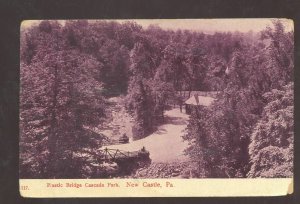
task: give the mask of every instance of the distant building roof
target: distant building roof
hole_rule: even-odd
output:
[[[194,94],[194,95],[190,97],[190,98],[185,101],[185,104],[194,105],[210,106],[211,104],[215,99],[213,97],[205,96],[199,96],[198,94]]]

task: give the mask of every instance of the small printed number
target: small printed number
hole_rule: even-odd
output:
[[[20,186],[21,190],[29,190],[29,187],[27,186]]]

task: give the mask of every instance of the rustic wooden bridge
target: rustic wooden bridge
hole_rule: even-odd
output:
[[[95,150],[87,149],[81,149],[81,159],[85,160],[87,165],[91,168],[93,177],[98,178],[104,178],[112,176],[129,175],[133,170],[151,163],[150,154],[144,147],[137,151],[124,151],[119,149],[115,149],[104,147],[105,148]],[[92,161],[88,159],[92,157],[97,159]]]
[[[93,155],[96,159],[97,157],[97,161],[101,163],[101,162],[105,161],[106,162],[118,162],[138,160],[145,160],[150,159],[149,155],[151,154],[143,147],[141,150],[135,151],[125,151],[118,149],[113,149],[105,147],[106,148],[100,149],[99,149],[96,151],[87,150],[87,149],[81,151],[87,154],[85,157],[89,158],[88,157],[87,155]]]
[[[149,157],[149,152],[145,150],[145,148],[142,149],[138,151],[125,151],[117,149],[110,149],[106,147],[106,148],[103,149],[99,151],[102,156],[101,160],[110,161],[114,161],[124,159],[134,158]]]

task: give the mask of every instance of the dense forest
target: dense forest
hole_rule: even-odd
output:
[[[294,40],[292,31],[285,31],[283,22],[274,20],[272,25],[259,33],[224,32],[206,33],[187,30],[165,30],[155,25],[144,28],[135,22],[70,20],[63,23],[56,21],[42,21],[28,28],[21,28],[20,51],[21,63],[20,67],[21,77],[20,108],[20,178],[64,178],[93,177],[89,164],[97,162],[97,157],[91,154],[88,159],[78,156],[86,149],[96,149],[102,146],[102,137],[91,130],[106,120],[110,97],[123,96],[126,108],[134,119],[133,136],[136,140],[151,134],[164,119],[164,112],[173,104],[182,105],[181,91],[218,91],[218,97],[210,108],[199,107],[193,111],[183,139],[189,141],[189,147],[185,152],[192,160],[198,177],[220,178],[229,177],[291,177],[293,173],[293,140],[294,136],[293,101]]]

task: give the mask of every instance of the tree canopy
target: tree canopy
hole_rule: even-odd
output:
[[[21,177],[78,177],[91,174],[85,163],[98,160],[92,156],[89,161],[83,160],[76,156],[83,153],[84,148],[99,148],[102,144],[102,136],[91,130],[107,119],[108,98],[116,96],[124,96],[127,110],[134,117],[133,139],[140,139],[152,133],[164,120],[164,112],[173,105],[182,105],[181,91],[218,91],[218,96],[210,108],[197,107],[192,113],[184,138],[191,144],[185,152],[197,163],[198,177],[287,177],[292,175],[293,145],[293,90],[294,48],[293,31],[285,31],[283,22],[274,19],[273,27],[268,27],[260,33],[218,32],[211,34],[186,30],[166,30],[154,25],[145,28],[133,22],[70,20],[63,25],[56,21],[45,20],[32,27],[22,30],[20,55],[21,63],[20,124],[20,155]]]

